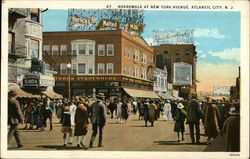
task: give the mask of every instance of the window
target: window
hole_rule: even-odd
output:
[[[94,74],[94,64],[93,63],[89,63],[88,66],[88,73],[90,74]]]
[[[78,45],[79,53],[78,51],[79,55],[81,54],[82,55],[86,55],[86,44],[80,44]]]
[[[39,23],[39,9],[37,8],[32,8],[31,11],[31,20]]]
[[[153,61],[152,56],[148,56],[147,61],[148,66],[152,66],[153,65]]]
[[[50,64],[45,64],[46,70],[50,70]]]
[[[144,64],[146,63],[146,56],[148,56],[144,53],[142,54],[141,63]]]
[[[105,74],[105,64],[103,63],[98,63],[98,74]]]
[[[99,44],[98,47],[98,56],[105,56],[105,45],[103,44]]]
[[[114,64],[112,63],[107,63],[107,74],[113,74],[114,72]]]
[[[88,47],[89,55],[93,55],[94,49],[94,45],[93,44],[89,44]]]
[[[168,54],[168,53],[167,49],[165,52],[164,50],[164,54]]]
[[[164,87],[164,78],[161,78],[161,87]]]
[[[59,49],[58,45],[52,45],[52,53],[54,56],[58,56],[59,54]]]
[[[176,62],[180,62],[180,58],[176,58]]]
[[[143,68],[141,70],[142,74],[141,72],[141,78],[146,79],[146,70],[147,69]]]
[[[126,57],[130,57],[131,52],[131,48],[127,47],[125,47],[124,57],[125,56]]]
[[[157,86],[160,86],[160,77],[158,75],[157,80]]]
[[[86,72],[86,64],[84,63],[78,63],[78,74],[85,74]]]
[[[72,69],[71,74],[73,75],[77,75],[77,65],[76,64],[72,64]]]
[[[136,60],[136,63],[139,59],[139,50],[138,49],[134,49],[134,56],[133,57],[135,62]]]
[[[35,40],[31,40],[30,43],[30,50],[29,54],[30,52],[30,57],[33,58],[39,58],[39,41]]]
[[[180,54],[180,50],[176,50],[176,55],[179,56]]]
[[[13,48],[14,50],[14,35],[16,34],[12,33],[9,33],[8,36],[8,53],[12,53],[14,52]]]
[[[127,70],[127,66],[128,65],[124,64],[124,74],[126,74]]]
[[[185,55],[189,55],[190,54],[190,50],[186,50],[185,53]]]
[[[77,55],[77,45],[76,44],[72,44],[72,55],[75,56]]]
[[[127,75],[129,75],[130,77],[131,69],[130,65],[127,65]]]
[[[61,75],[67,75],[67,64],[63,63],[61,65]]]
[[[60,47],[61,51],[61,55],[64,56],[68,55],[67,54],[67,45],[61,45]]]
[[[52,71],[58,72],[58,65],[56,64],[52,64]]]
[[[107,56],[114,56],[114,44],[107,44]]]
[[[43,48],[44,54],[45,56],[49,56],[50,54],[50,45],[44,45]]]
[[[134,77],[138,77],[139,73],[137,72],[139,72],[139,68],[136,66],[134,66]]]

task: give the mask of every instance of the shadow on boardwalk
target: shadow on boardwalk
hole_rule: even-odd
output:
[[[153,143],[157,143],[159,145],[206,145],[206,143],[193,144],[191,143],[184,143],[176,141],[156,141]]]

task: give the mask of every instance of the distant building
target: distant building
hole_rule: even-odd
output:
[[[240,100],[240,66],[239,68],[239,74],[237,78],[236,79],[236,86],[231,86],[230,91],[230,98],[231,102],[233,100]]]
[[[34,90],[35,92],[42,91],[46,90],[49,86],[51,89],[54,85],[53,73],[45,69],[45,65],[42,59],[42,22],[41,15],[42,11],[37,8],[10,8],[9,11],[8,41],[8,80],[9,88],[15,87],[30,90]]]
[[[104,93],[106,97],[116,96],[123,97],[128,95],[134,97],[155,97],[156,95],[153,91],[153,71],[152,69],[154,61],[153,54],[153,49],[145,42],[143,38],[138,35],[132,35],[122,30],[116,30],[89,31],[75,32],[43,32],[43,59],[48,63],[47,67],[52,70],[59,72],[55,77],[56,80],[55,91],[61,93],[66,97],[71,96],[94,96],[98,93]],[[67,68],[67,64],[71,63],[71,68]]]
[[[167,72],[166,68],[162,70],[163,69],[155,68],[154,71],[154,75],[155,77],[154,82],[154,86],[153,88],[156,93],[166,93],[167,91],[167,85],[168,87],[167,78]]]
[[[168,74],[168,83],[173,83],[173,85],[174,89],[179,91],[179,96],[186,98],[190,96],[192,93],[196,93],[196,63],[197,53],[195,49],[196,47],[192,44],[162,44],[158,46],[153,46],[154,50],[155,59],[155,63],[156,67],[162,69],[166,66]],[[185,74],[181,73],[185,68]],[[181,79],[177,79],[177,77],[183,78]],[[183,83],[181,82],[177,82],[179,81],[183,81]]]
[[[229,97],[230,93],[230,86],[214,86],[213,89],[213,95],[215,96],[226,95],[227,96],[228,95]]]

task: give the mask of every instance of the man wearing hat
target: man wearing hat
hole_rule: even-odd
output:
[[[10,128],[8,134],[8,145],[10,142],[12,137],[14,136],[16,141],[17,145],[18,148],[23,147],[23,144],[21,143],[20,136],[18,129],[18,125],[19,123],[23,123],[23,117],[19,102],[16,100],[16,96],[17,94],[16,90],[12,89],[9,93],[8,106],[8,125],[10,125]]]
[[[97,129],[99,129],[99,138],[98,147],[103,147],[103,142],[102,144],[103,136],[103,130],[105,123],[106,125],[107,118],[106,107],[103,101],[105,97],[103,93],[98,93],[96,97],[97,99],[96,101],[91,108],[90,112],[90,116],[92,124],[93,131],[90,142],[90,148],[93,147],[93,143],[97,134]]]

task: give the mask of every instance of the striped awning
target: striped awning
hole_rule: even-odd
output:
[[[34,95],[30,93],[26,92],[20,88],[16,87],[15,88],[11,88],[11,90],[15,90],[17,93],[17,97],[24,98],[38,98],[41,96],[37,95]]]
[[[154,91],[150,91],[138,90],[127,88],[123,88],[126,93],[132,97],[147,98],[159,98],[159,96],[157,96],[157,95]]]

